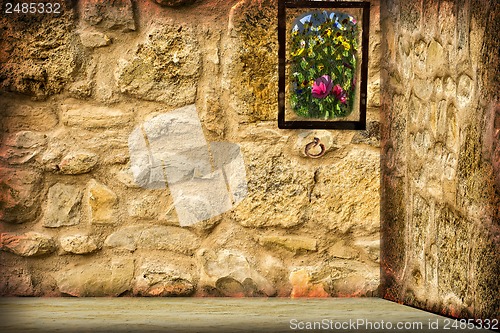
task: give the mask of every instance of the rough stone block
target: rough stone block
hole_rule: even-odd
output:
[[[80,70],[84,68],[82,50],[82,46],[76,41],[74,32],[75,20],[75,13],[72,2],[60,1],[60,14],[37,14],[3,15],[0,19],[0,26],[2,26],[2,38],[0,38],[0,47],[2,58],[0,62],[0,76],[2,80],[0,86],[2,91],[12,91],[27,95],[40,100],[61,92],[69,82],[73,80]]]
[[[0,145],[0,160],[5,160],[8,164],[15,165],[27,163],[33,160],[37,156],[43,148],[46,142],[46,136],[37,132],[25,131],[21,131],[6,136],[3,140],[2,145]]]
[[[433,40],[428,46],[426,62],[426,70],[428,74],[433,76],[438,75],[443,75],[447,70],[449,66],[448,63],[448,55],[446,51],[441,44]]]
[[[132,114],[129,112],[114,108],[94,106],[92,105],[68,105],[63,107],[62,118],[63,122],[66,126],[83,128],[88,129],[106,129],[126,126],[130,123]]]
[[[164,226],[157,226],[144,229],[140,234],[137,240],[137,246],[140,248],[149,249],[166,250],[189,255],[193,254],[196,249],[200,247],[200,241],[196,235],[188,230],[176,227]]]
[[[258,293],[264,296],[271,296],[275,295],[276,291],[272,284],[255,269],[240,251],[223,249],[216,252],[202,248],[197,254],[198,263],[202,268],[202,272],[200,278],[200,287],[222,288],[218,291],[223,295],[234,296],[243,294],[250,297],[252,293]],[[252,284],[256,287],[251,288]]]
[[[322,283],[315,283],[311,280],[311,276],[307,268],[301,268],[296,270],[295,270],[290,273],[289,280],[292,286],[292,289],[290,297],[292,298],[309,297],[319,298],[322,297],[327,297],[331,296],[324,290]]]
[[[145,226],[128,226],[120,229],[116,231],[107,237],[104,243],[105,246],[111,248],[115,248],[127,250],[132,252],[137,249],[137,241],[141,233]]]
[[[80,234],[76,234],[72,235],[68,235],[60,238],[61,249],[68,253],[81,254],[85,254],[93,252],[100,248],[96,241],[92,236]]]
[[[75,225],[80,223],[80,212],[82,193],[80,189],[72,185],[68,185],[57,183],[49,189],[47,201],[47,206],[43,218],[43,227],[58,227]]]
[[[116,207],[118,199],[115,193],[105,185],[98,183],[94,180],[90,180],[87,186],[88,198],[87,204],[90,210],[91,221],[95,224],[111,224],[116,222],[116,217],[117,211]]]
[[[38,256],[51,253],[56,250],[56,245],[51,236],[35,232],[28,232],[23,234],[6,233],[2,233],[0,241],[1,249],[5,251],[11,252],[17,255],[25,257]]]
[[[317,251],[317,241],[312,238],[304,236],[289,236],[269,235],[259,237],[259,244],[264,245],[279,246],[296,253],[307,251],[311,251],[313,252]]]
[[[95,48],[107,46],[111,44],[112,40],[106,35],[100,32],[96,31],[91,31],[85,30],[80,33],[80,38],[83,45],[88,48]]]
[[[246,159],[248,195],[233,211],[233,215],[236,221],[245,227],[266,227],[277,226],[285,228],[290,228],[304,223],[306,219],[307,207],[309,205],[308,188],[313,184],[314,170],[299,162],[284,155],[282,145],[271,142],[267,143],[263,142],[246,142],[241,144]]]
[[[190,269],[178,261],[174,263],[171,260],[167,261],[159,259],[147,259],[140,267],[134,280],[133,293],[140,296],[155,296],[160,297],[183,296],[189,296],[194,293],[196,285],[190,273]],[[190,258],[185,257],[183,261],[188,263]]]
[[[40,196],[42,177],[41,172],[17,168],[6,168],[0,166],[0,216],[0,220],[4,222],[15,223],[21,223],[33,220],[37,215],[40,205]]]
[[[94,168],[98,161],[98,156],[93,153],[82,151],[74,152],[69,154],[62,158],[61,162],[58,164],[60,171],[64,174],[74,175],[88,173]]]
[[[192,28],[186,26],[170,23],[157,23],[148,32],[146,41],[138,45],[132,58],[120,59],[116,72],[117,84],[120,91],[141,99],[164,102],[172,106],[183,106],[195,102],[198,80],[200,73],[201,58],[198,43]]]
[[[83,20],[89,24],[89,25],[108,30],[117,30],[123,32],[135,31],[136,29],[134,18],[132,0],[113,0],[109,1],[105,0],[86,0],[83,5]]]
[[[89,297],[118,296],[132,288],[132,281],[134,274],[134,263],[133,259],[122,257],[124,258],[116,258],[101,260],[97,260],[89,264],[75,265],[72,267],[68,267],[54,274],[60,292],[74,296],[81,297]]]

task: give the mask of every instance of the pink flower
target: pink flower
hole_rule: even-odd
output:
[[[325,98],[330,92],[332,88],[333,84],[332,80],[331,79],[328,75],[324,75],[315,80],[313,84],[312,89],[312,96],[316,98]]]
[[[346,104],[347,100],[346,93],[339,84],[338,84],[334,86],[332,90],[332,94],[343,104]]]

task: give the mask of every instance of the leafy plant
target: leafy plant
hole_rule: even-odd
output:
[[[352,112],[356,85],[356,54],[358,50],[357,38],[358,34],[358,29],[355,18],[347,14],[328,11],[313,11],[300,16],[295,20],[289,39],[289,57],[291,61],[290,72],[290,103],[295,113],[301,117],[327,119],[346,116]]]

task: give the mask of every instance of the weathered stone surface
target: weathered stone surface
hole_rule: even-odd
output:
[[[498,254],[492,255],[497,249],[491,225],[497,225],[499,196],[493,183],[493,166],[490,158],[492,129],[491,109],[484,106],[495,104],[498,82],[493,78],[498,76],[499,23],[488,26],[486,17],[498,17],[500,9],[495,1],[475,1],[465,0],[461,2],[430,0],[411,2],[397,0],[383,3],[392,13],[382,10],[385,16],[380,19],[384,30],[392,31],[396,40],[408,40],[408,45],[415,45],[406,81],[393,79],[395,70],[401,71],[401,64],[391,60],[383,62],[386,85],[382,93],[386,101],[396,100],[396,93],[406,98],[383,105],[385,127],[382,150],[406,157],[393,163],[404,167],[397,174],[386,164],[382,163],[382,221],[381,262],[383,278],[382,293],[386,298],[421,308],[451,315],[456,314],[464,318],[479,318],[491,313],[498,313],[498,300],[485,295],[498,294],[498,267]],[[361,258],[367,254],[373,261],[376,244],[370,245],[371,236],[367,235],[354,241]],[[351,286],[363,286],[362,277],[367,280],[371,273],[359,269],[343,279]],[[348,286],[332,280],[331,289],[341,291]],[[424,14],[416,21],[416,12]],[[412,25],[418,29],[400,29]],[[406,99],[413,93],[417,98]],[[423,11],[413,10],[420,5]],[[476,272],[475,267],[481,267],[481,272]]]
[[[133,291],[135,295],[144,296],[158,296],[162,297],[169,296],[189,296],[194,293],[196,284],[193,282],[193,278],[189,272],[190,268],[177,262],[167,261],[159,259],[149,260],[148,258],[140,267],[134,281]],[[182,258],[186,261],[189,261],[188,258]]]
[[[233,211],[233,215],[236,221],[247,227],[268,227],[275,226],[290,228],[304,223],[307,219],[309,202],[308,189],[313,184],[314,170],[283,154],[283,146],[258,143],[243,143],[242,148],[246,158],[248,191],[248,195]]]
[[[305,297],[316,297],[314,298],[323,297],[328,297],[329,295],[324,289],[322,284],[311,281],[311,276],[309,270],[306,268],[300,268],[291,272],[289,278],[290,282],[292,286],[292,291],[290,297],[294,298]]]
[[[1,90],[18,92],[39,99],[44,99],[48,96],[62,92],[67,83],[72,81],[82,67],[82,47],[74,37],[74,12],[72,3],[66,2],[60,2],[60,15],[38,15],[3,15],[0,19],[0,24],[3,28],[0,34],[0,75],[2,79],[0,84]]]
[[[87,185],[88,205],[92,223],[97,224],[112,224],[116,222],[116,213],[117,211],[116,206],[118,199],[115,193],[105,185],[99,183],[92,179]]]
[[[275,120],[277,116],[277,94],[276,83],[278,79],[278,60],[276,56],[278,48],[276,36],[277,32],[277,21],[275,17],[277,2],[271,1],[264,2],[246,1],[234,7],[229,19],[229,33],[234,44],[226,46],[232,49],[231,58],[224,70],[224,88],[230,90],[232,98],[230,105],[234,112],[238,114],[240,122],[253,122],[259,120]]]
[[[367,122],[367,126],[366,130],[360,132],[356,132],[351,141],[351,143],[357,144],[361,143],[371,145],[375,147],[380,147],[380,141],[381,137],[380,132],[380,123],[376,121]]]
[[[341,233],[351,232],[357,236],[378,232],[379,224],[379,164],[377,160],[378,152],[370,149],[352,149],[343,159],[325,168],[318,169],[315,184],[310,196],[309,204],[312,208],[310,218],[320,224],[325,226],[330,230],[336,230]]]
[[[1,257],[5,254],[0,253],[0,297],[25,296],[34,296],[34,291],[32,277],[27,262],[16,262],[14,266],[9,264]]]
[[[5,143],[8,146],[19,148],[36,148],[45,145],[46,141],[46,135],[37,132],[27,131],[22,131],[14,133],[6,138]]]
[[[68,185],[57,183],[49,189],[47,200],[47,206],[43,218],[43,227],[58,227],[75,225],[80,223],[80,212],[82,193],[80,189],[72,185]]]
[[[141,248],[149,249],[166,250],[189,255],[193,254],[196,249],[200,247],[200,241],[197,236],[188,230],[176,227],[162,226],[157,226],[144,229],[139,236],[137,246]]]
[[[129,200],[127,209],[129,216],[139,219],[144,219],[149,220],[153,219],[160,220],[166,220],[175,221],[175,211],[172,198],[170,196],[167,190],[155,190],[155,192],[149,195],[142,195],[138,198]]]
[[[91,171],[98,162],[98,156],[93,153],[82,151],[73,152],[65,156],[58,165],[61,172],[64,174],[74,175],[87,173]]]
[[[133,11],[133,6],[131,0],[114,0],[110,1],[102,0],[86,0],[83,5],[83,18],[89,25],[108,30],[117,30],[123,32],[128,32],[136,30]]]
[[[223,249],[216,252],[202,248],[197,254],[197,259],[202,268],[199,283],[202,288],[212,287],[217,289],[217,280],[221,295],[235,296],[242,292],[247,296],[252,296],[256,293],[260,293],[264,296],[271,296],[275,295],[276,291],[272,284],[256,270],[242,253],[236,250],[231,250]],[[243,287],[240,291],[239,283]],[[251,288],[248,286],[256,286]]]
[[[35,171],[17,168],[10,168],[0,167],[0,220],[4,222],[15,223],[21,223],[33,220],[36,216],[40,206],[40,196],[42,176],[39,172]]]
[[[443,75],[446,69],[449,67],[448,62],[448,56],[446,51],[441,44],[433,40],[428,46],[426,62],[426,67],[428,75]]]
[[[85,30],[80,33],[80,38],[83,45],[88,48],[95,48],[107,46],[111,44],[112,42],[110,38],[106,35],[100,32],[96,31],[91,31]]]
[[[95,85],[93,81],[89,80],[81,80],[74,83],[69,87],[69,91],[72,97],[83,99],[85,99],[91,96],[93,91],[94,85]]]
[[[96,241],[92,236],[80,234],[76,234],[72,235],[65,236],[60,238],[61,249],[68,253],[81,254],[85,254],[93,252],[99,249],[99,246]]]
[[[22,131],[7,135],[6,135],[0,148],[0,159],[5,161],[9,164],[23,164],[31,161],[38,155],[45,145],[46,140],[46,136],[39,133],[28,131]]]
[[[183,254],[190,255],[200,246],[200,241],[197,236],[188,230],[169,226],[153,226],[144,225],[140,226],[130,226],[124,227],[113,233],[106,239],[105,244],[108,247],[119,248],[134,251],[138,248],[152,250],[166,250]]]
[[[155,2],[162,6],[169,7],[176,7],[193,4],[197,0],[154,0],[154,2]]]
[[[145,226],[128,226],[120,229],[116,231],[107,237],[104,243],[105,246],[111,248],[116,248],[126,250],[133,252],[137,249],[137,242],[139,238],[141,233]]]
[[[132,58],[120,59],[116,73],[117,83],[120,91],[145,100],[160,101],[172,106],[182,106],[195,102],[201,59],[198,43],[191,27],[184,26],[171,23],[156,23],[147,34],[147,40],[139,44]]]
[[[259,243],[262,245],[279,246],[284,248],[290,251],[297,253],[308,251],[317,251],[317,241],[312,238],[304,236],[290,236],[269,235],[259,237]]]
[[[35,232],[28,232],[23,234],[6,233],[2,233],[0,241],[1,249],[5,251],[11,252],[17,255],[25,257],[38,256],[54,252],[56,249],[56,245],[51,236]]]
[[[0,111],[0,117],[1,121],[0,126],[3,132],[34,131],[47,131],[55,127],[59,121],[56,113],[54,109],[47,106],[35,105],[35,106],[24,104],[14,104],[13,102],[5,103],[0,103],[1,108]]]
[[[131,114],[130,112],[115,108],[103,107],[91,105],[86,105],[68,105],[63,107],[62,118],[63,122],[66,126],[83,128],[88,129],[99,129],[121,127],[128,125],[131,120]]]
[[[95,261],[89,264],[75,265],[72,267],[68,267],[54,274],[60,292],[74,296],[83,297],[118,296],[126,291],[130,290],[132,286],[132,281],[134,274],[134,259],[122,257],[124,258],[115,258]]]

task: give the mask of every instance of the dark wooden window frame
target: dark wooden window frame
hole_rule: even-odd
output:
[[[370,2],[338,1],[314,1],[300,0],[298,1],[289,0],[278,2],[278,20],[279,64],[278,119],[278,127],[282,129],[328,129],[351,130],[366,130],[367,88],[369,36]],[[286,60],[286,8],[336,9],[351,8],[362,8],[362,30],[361,45],[362,53],[361,66],[360,99],[359,112],[360,116],[359,121],[337,121],[333,120],[323,121],[310,121],[306,120],[290,121],[285,121],[286,76],[285,72]]]

